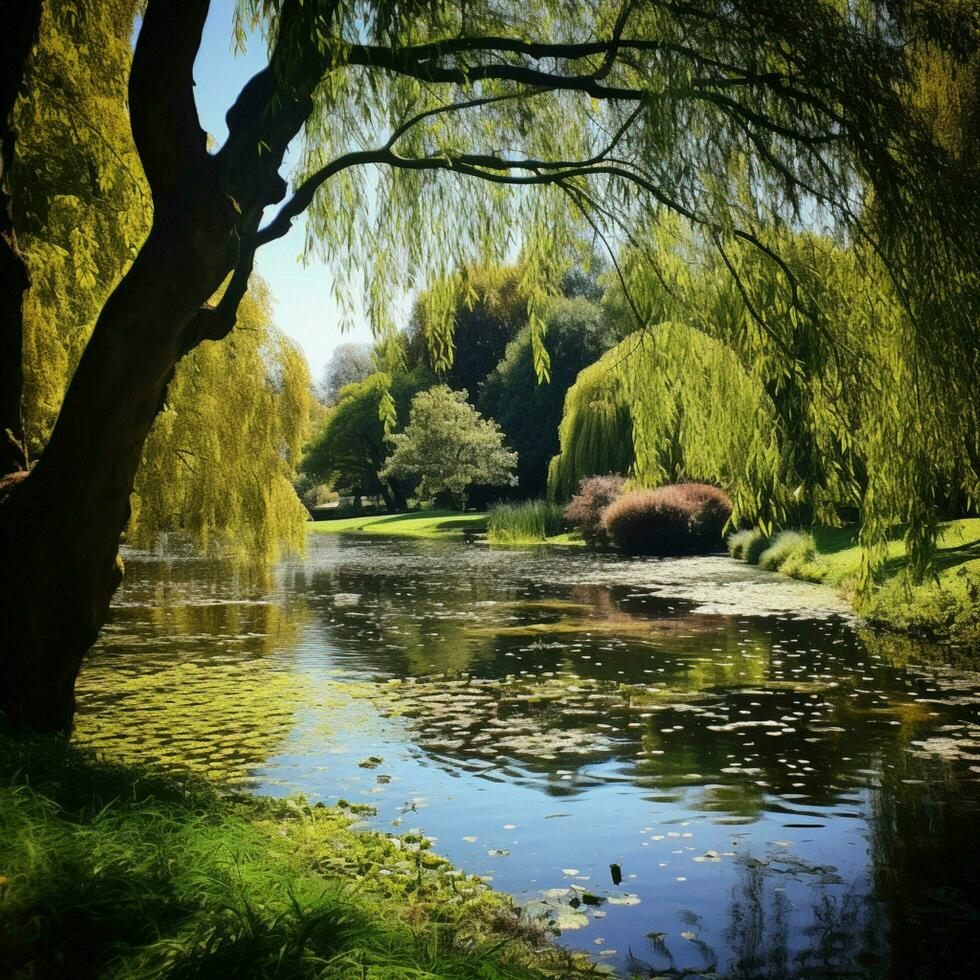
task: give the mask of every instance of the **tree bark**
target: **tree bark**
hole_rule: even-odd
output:
[[[185,331],[234,266],[238,253],[234,209],[206,174],[185,188],[183,206],[158,210],[151,231],[133,265],[106,303],[67,392],[50,441],[32,473],[8,486],[0,523],[6,545],[0,581],[0,706],[10,725],[38,730],[69,731],[74,711],[74,681],[84,655],[107,617],[110,599],[122,576],[117,546],[130,514],[130,495],[146,438],[165,397],[167,385],[186,346]]]
[[[309,111],[308,96],[276,98],[272,73],[267,68],[246,85],[228,116],[230,137],[218,155],[209,155],[194,103],[192,70],[208,8],[208,0],[149,0],[136,46],[128,91],[133,135],[152,192],[154,215],[151,229],[133,264],[105,304],[63,400],[61,410],[44,453],[29,474],[15,474],[0,482],[0,534],[4,560],[0,566],[0,714],[15,728],[70,732],[75,708],[74,683],[83,658],[107,618],[110,600],[123,575],[117,548],[130,514],[130,496],[146,437],[162,405],[179,358],[203,340],[223,338],[234,325],[238,302],[247,286],[254,250],[248,243],[266,205],[281,201],[286,187],[278,172],[286,147]],[[234,270],[231,283],[216,308],[205,305]]]

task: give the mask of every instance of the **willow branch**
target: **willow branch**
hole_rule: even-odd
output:
[[[149,0],[136,42],[129,81],[129,108],[134,141],[154,198],[157,202],[180,186],[189,172],[206,158],[206,135],[199,122],[194,95],[193,65],[198,51],[209,6],[208,0],[184,0],[179,4],[166,0]]]

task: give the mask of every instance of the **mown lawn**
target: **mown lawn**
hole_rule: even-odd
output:
[[[939,583],[946,588],[962,592],[965,573],[980,573],[980,518],[966,518],[942,524],[942,534],[935,560]],[[826,581],[830,584],[839,585],[856,579],[860,571],[861,550],[857,542],[857,530],[818,527],[812,531],[817,547],[818,555],[827,567]],[[883,573],[886,583],[905,568],[906,546],[899,533],[888,543],[888,557]]]
[[[360,533],[381,536],[393,536],[450,540],[460,540],[471,534],[482,534],[487,531],[488,515],[484,512],[465,513],[451,510],[431,510],[391,515],[374,515],[363,517],[317,521],[309,524],[310,530],[319,533]],[[510,540],[509,544],[526,545],[537,544],[584,545],[582,539],[574,532],[567,532],[543,539],[525,538]]]
[[[466,513],[449,510],[431,510],[426,511],[389,515],[374,515],[363,517],[327,520],[314,522],[309,525],[311,530],[320,533],[361,533],[377,535],[451,539],[462,538],[466,534],[485,533],[487,525],[487,514],[482,512]]]
[[[867,619],[890,628],[951,640],[966,647],[980,651],[980,518],[968,518],[945,523],[934,560],[935,575],[923,582],[914,585],[903,575],[906,565],[906,546],[898,534],[889,542],[887,560],[882,570],[881,582],[865,596],[855,596],[856,609]],[[827,569],[823,580],[845,591],[853,591],[860,572],[861,553],[853,532],[818,527],[813,533],[817,548],[817,561]]]

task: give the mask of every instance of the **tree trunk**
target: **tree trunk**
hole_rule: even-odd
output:
[[[110,600],[123,575],[117,546],[130,514],[130,495],[147,434],[163,403],[175,365],[188,347],[187,327],[234,266],[238,252],[233,209],[222,195],[206,185],[191,188],[183,206],[158,215],[137,259],[105,305],[65,397],[57,423],[43,455],[29,475],[8,481],[0,508],[0,534],[6,543],[0,582],[0,709],[10,725],[37,730],[69,731],[74,713],[74,683],[83,657],[107,617]]]
[[[146,439],[180,358],[204,339],[220,340],[231,330],[252,269],[257,228],[265,207],[281,200],[287,187],[279,172],[287,146],[310,113],[312,91],[320,76],[318,54],[307,68],[305,83],[278,92],[280,74],[270,66],[247,82],[227,116],[229,137],[217,155],[209,155],[195,105],[193,70],[209,5],[208,0],[148,0],[137,40],[129,82],[129,106],[134,140],[152,193],[154,216],[151,230],[134,263],[107,300],[69,386],[47,446],[35,467],[0,480],[0,704],[0,714],[15,727],[68,733],[75,713],[74,683],[83,658],[107,618],[110,600],[123,575],[117,546],[130,514],[130,496]],[[232,272],[230,281],[216,308],[205,305]]]

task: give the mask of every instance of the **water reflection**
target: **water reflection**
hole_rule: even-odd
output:
[[[308,557],[262,578],[216,561],[131,555],[113,626],[82,674],[80,737],[129,756],[179,762],[261,790],[372,803],[377,827],[415,829],[437,838],[436,849],[468,870],[485,875],[560,928],[561,936],[619,970],[649,975],[775,977],[972,975],[978,964],[978,859],[971,832],[980,808],[980,679],[968,662],[952,666],[920,647],[854,629],[832,595],[718,559],[634,563],[568,551],[496,552],[474,546],[316,538]]]

